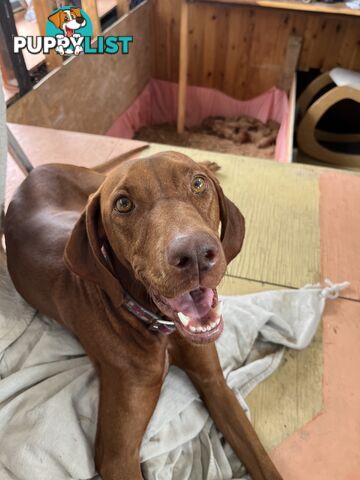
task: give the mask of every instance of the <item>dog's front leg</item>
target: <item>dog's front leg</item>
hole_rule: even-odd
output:
[[[145,384],[139,380],[139,372],[131,371],[123,372],[108,366],[99,366],[98,370],[100,382],[100,398],[96,444],[95,461],[97,469],[103,480],[138,480],[142,479],[139,456],[139,451],[142,439],[148,423],[154,410],[160,394],[161,384],[161,378],[152,381],[148,380]]]
[[[209,412],[217,427],[223,434],[254,480],[278,480],[282,478],[261,443],[254,429],[233,392],[226,384],[219,361],[215,345],[195,346],[188,343],[178,336],[174,337],[174,341],[171,345],[171,362],[186,372],[199,392]]]

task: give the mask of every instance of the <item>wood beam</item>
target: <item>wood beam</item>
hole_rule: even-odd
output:
[[[46,26],[49,16],[56,7],[56,4],[51,0],[33,0],[33,4],[35,13],[41,36],[45,36],[46,30]],[[62,65],[62,59],[53,49],[50,53],[45,55],[47,65],[49,71],[54,69]]]
[[[179,69],[178,98],[178,106],[177,129],[178,133],[184,133],[186,110],[186,91],[187,85],[188,63],[188,26],[189,8],[187,0],[182,0],[181,8],[180,33],[180,46]]]
[[[101,26],[98,13],[97,6],[97,1],[95,0],[82,0],[82,8],[89,16],[91,20],[93,27],[93,36],[96,37],[100,35],[101,31]]]
[[[119,18],[129,12],[129,0],[117,0],[117,10],[118,16]]]
[[[302,44],[303,38],[298,35],[290,35],[288,41],[285,58],[284,67],[280,78],[278,83],[278,87],[283,90],[289,93],[292,85],[293,80],[297,67],[300,55]]]

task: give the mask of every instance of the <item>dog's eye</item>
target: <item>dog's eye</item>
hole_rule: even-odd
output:
[[[191,187],[194,193],[201,193],[206,190],[207,185],[205,179],[202,177],[198,176],[193,179]]]
[[[127,197],[123,196],[116,200],[116,210],[121,213],[127,213],[131,211],[134,207],[134,206],[133,202]]]

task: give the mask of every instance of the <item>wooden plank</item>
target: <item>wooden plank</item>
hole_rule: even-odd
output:
[[[82,8],[89,16],[91,20],[93,28],[93,36],[96,37],[100,35],[101,31],[101,27],[98,13],[97,4],[97,0],[82,0]]]
[[[195,3],[191,5],[191,15],[189,15],[189,51],[190,53],[188,61],[188,83],[191,85],[196,85],[202,82],[203,60],[203,50],[205,30],[205,26],[204,22],[198,22],[198,16],[202,6]],[[173,17],[174,25],[178,25],[176,15]],[[177,53],[176,49],[173,49],[173,54]]]
[[[339,25],[341,25],[341,29],[343,34],[340,39],[336,49],[333,44],[333,51],[332,56],[336,54],[336,61],[334,61],[333,66],[342,66],[345,68],[349,68],[359,72],[360,68],[360,29],[354,25],[349,19],[345,22],[338,23],[338,28],[340,29]],[[357,42],[358,47],[356,48],[353,41]],[[325,65],[328,67],[330,65]]]
[[[249,50],[248,62],[243,67],[245,71],[245,82],[242,89],[247,90],[247,98],[252,98],[268,88],[264,84],[275,86],[279,73],[279,68],[282,69],[273,59],[277,54],[277,47],[279,36],[281,36],[284,28],[286,33],[287,24],[278,26],[280,20],[273,12],[269,11],[267,16],[257,14],[256,10],[254,10],[253,27],[252,35],[247,47]],[[270,17],[276,25],[272,30],[271,35],[267,36],[267,41],[264,41],[263,32],[268,30]]]
[[[178,133],[184,132],[186,111],[186,93],[187,83],[188,61],[188,21],[189,9],[187,0],[182,0],[181,9],[180,38],[180,47],[179,70],[179,78],[178,101],[178,108],[177,129]]]
[[[340,282],[347,280],[351,282],[351,286],[342,293],[342,297],[360,301],[360,244],[360,178],[351,174],[327,172],[320,175],[320,221],[321,243],[321,275],[322,279],[328,278],[335,282]]]
[[[175,12],[171,11],[171,5],[166,3],[164,6],[165,14],[169,19],[170,21],[165,23],[164,28],[165,43],[167,46],[172,45],[175,47],[166,49],[166,57],[163,59],[166,64],[167,74],[172,78],[178,82],[179,70],[180,48],[175,48],[179,46],[180,31],[177,32],[177,37],[176,35],[173,21],[172,20]],[[175,62],[174,59],[174,53],[177,52],[177,59],[175,55]],[[180,28],[181,18],[181,13],[180,14],[179,28]],[[180,12],[181,12],[182,4],[179,1],[180,5]],[[186,37],[186,41],[188,40]]]
[[[129,11],[129,0],[116,0],[117,4],[117,9],[118,17],[120,17],[128,13]]]
[[[305,3],[300,0],[296,1],[280,0],[194,0],[201,3],[216,4],[249,5],[259,6],[265,8],[293,10],[304,12],[321,13],[325,13],[341,15],[358,16],[360,15],[360,10],[354,10],[346,6],[341,3],[337,3],[330,5],[328,3],[322,2]]]
[[[217,42],[216,33],[218,9],[215,7],[209,7],[203,11],[204,33],[203,55],[202,76],[202,84],[207,87],[214,87],[215,85],[214,77],[215,77],[214,73],[216,61],[216,48]]]
[[[4,226],[5,198],[6,167],[7,161],[7,150],[8,142],[6,128],[6,107],[4,91],[4,85],[2,77],[2,72],[0,69],[0,252],[4,251],[3,250],[2,241]]]
[[[288,41],[283,71],[280,79],[278,85],[279,88],[289,93],[296,73],[299,58],[302,44],[302,37],[298,35],[289,35]]]
[[[248,99],[260,94],[274,86],[278,81],[283,69],[283,63],[289,35],[298,35],[303,37],[303,44],[298,65],[300,70],[306,71],[313,67],[325,70],[338,66],[360,71],[360,31],[357,17],[346,15],[321,14],[291,10],[259,7],[253,4],[236,6],[225,3],[219,4],[213,3],[209,4],[196,2],[191,4],[191,14],[189,20],[189,55],[188,82],[193,85],[208,86],[222,90],[226,93],[240,99]],[[178,81],[178,51],[180,15],[180,2],[174,0],[160,1],[155,1],[154,16],[155,42],[155,77],[163,80]]]
[[[196,161],[212,160],[218,163],[222,168],[218,176],[225,192],[236,204],[244,214],[247,226],[244,244],[241,254],[228,266],[228,273],[239,278],[255,280],[281,286],[300,287],[308,283],[317,283],[320,279],[319,193],[318,178],[320,170],[316,167],[305,166],[298,164],[281,164],[271,161],[165,145],[151,144],[149,154],[168,150],[179,151],[188,155]]]
[[[245,66],[248,62],[246,57],[250,54],[250,50],[244,43],[252,36],[248,34],[249,29],[253,28],[253,23],[248,11],[237,9],[232,9],[230,17],[227,35],[228,39],[227,44],[227,49],[225,53],[225,67],[223,91],[229,95],[236,96],[236,85],[238,81],[243,86],[246,71]]]
[[[290,163],[293,161],[294,143],[295,116],[296,110],[296,101],[297,79],[295,74],[293,78],[289,98],[289,112],[287,122],[287,162]]]
[[[37,22],[39,27],[40,35],[44,36],[46,32],[46,26],[49,16],[56,7],[54,0],[33,0],[33,4]],[[62,64],[62,59],[60,55],[53,51],[49,52],[51,53],[45,55],[46,61],[49,71],[61,66]]]
[[[217,9],[215,22],[216,26],[215,39],[216,41],[214,49],[215,53],[215,62],[212,68],[213,72],[213,80],[214,84],[218,88],[223,91],[224,87],[226,63],[226,54],[228,47],[229,36],[228,35],[230,19],[231,9],[232,8],[226,7],[222,9]]]
[[[266,449],[271,450],[317,415],[320,411],[322,406],[322,331],[320,327],[312,343],[307,349],[300,351],[286,351],[284,359],[281,365],[270,377],[260,384],[245,399],[250,407],[252,422]],[[275,287],[265,283],[253,282],[226,276],[219,290],[221,294],[230,295],[241,295],[277,289]]]
[[[74,56],[64,63],[63,67],[37,84],[33,90],[19,100],[8,109],[8,121],[12,122],[53,128],[91,133],[104,133],[112,126],[115,121],[133,102],[142,91],[151,78],[152,72],[152,49],[150,23],[151,6],[147,1],[117,21],[106,31],[106,35],[134,35],[134,41],[130,46],[130,55],[117,54],[113,55],[86,55]],[[103,73],[106,72],[106,82]]]
[[[175,82],[179,81],[178,80],[179,72],[179,48],[177,48],[179,44],[180,30],[180,22],[176,20],[180,19],[181,6],[181,2],[177,2],[174,9],[171,12],[170,19],[169,32],[170,30],[169,39],[170,44],[174,46],[173,47],[168,54],[168,58],[169,68],[171,69],[170,73],[173,77]],[[188,77],[189,75],[189,67],[187,70],[187,83],[189,83]],[[190,20],[190,14],[188,17],[188,24]],[[188,50],[189,48],[189,35],[188,37]],[[188,36],[189,34],[189,26],[188,28]],[[188,63],[189,61],[189,54],[188,56]],[[171,7],[171,3],[169,6]],[[189,5],[189,9],[191,8]]]

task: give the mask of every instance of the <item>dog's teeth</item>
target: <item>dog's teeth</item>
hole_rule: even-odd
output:
[[[214,309],[214,310],[219,317],[221,316],[222,312],[222,301],[219,301]]]
[[[212,322],[211,323],[210,325],[211,329],[212,329],[216,327],[217,325],[216,321]]]
[[[196,327],[192,326],[190,326],[190,331],[195,333],[197,331]]]
[[[208,331],[210,331],[212,329],[211,325],[208,325],[206,329]]]
[[[178,317],[181,322],[185,327],[188,326],[190,319],[190,318],[185,315],[181,312],[178,312]]]
[[[220,322],[221,319],[219,318],[221,317],[217,318],[217,320],[215,322],[215,326],[218,326]]]

